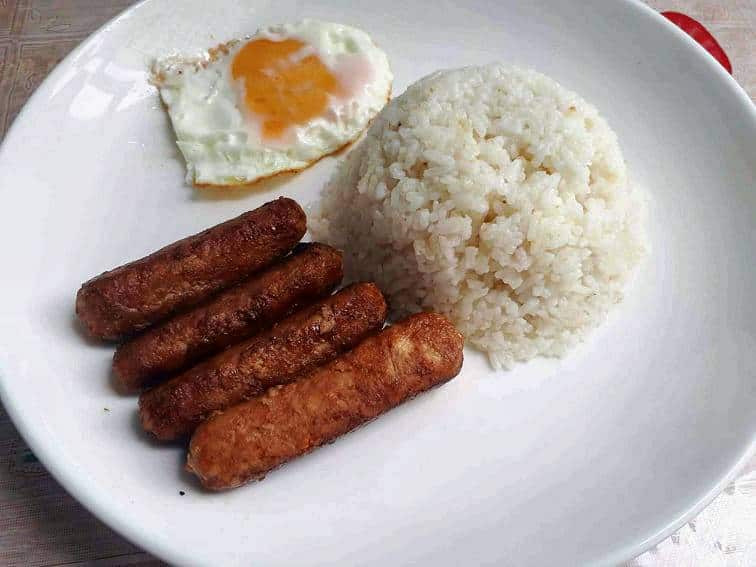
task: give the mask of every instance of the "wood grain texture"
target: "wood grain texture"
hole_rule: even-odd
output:
[[[36,460],[19,436],[0,406],[0,566],[88,565],[99,566],[132,565],[147,567],[162,564],[123,539],[87,512],[57,484]],[[54,66],[87,35],[130,4],[133,0],[0,0],[0,139],[29,96]],[[695,520],[669,539],[628,565],[650,567],[680,565],[756,565],[756,458],[735,483]],[[659,10],[674,10],[686,13],[704,23],[727,51],[734,68],[734,75],[752,99],[756,98],[756,1],[750,0],[649,0],[648,4]]]

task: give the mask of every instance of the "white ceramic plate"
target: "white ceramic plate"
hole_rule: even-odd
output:
[[[339,0],[318,4],[292,0],[209,3],[153,0],[125,12],[81,45],[50,76],[19,115],[0,152],[0,256],[3,260],[0,335],[1,394],[4,404],[33,450],[67,489],[105,522],[148,551],[173,563],[228,565],[554,564],[613,564],[631,557],[668,534],[712,499],[753,449],[756,430],[756,230],[756,154],[756,111],[734,81],[699,47],[649,9],[628,1],[434,2],[402,0],[367,3]],[[330,158],[300,175],[222,200],[187,188],[167,119],[145,74],[150,58],[174,49],[193,50],[254,31],[260,25],[306,16],[339,21],[365,28],[388,53],[396,75],[395,92],[436,68],[503,60],[542,70],[595,103],[618,133],[634,179],[650,191],[653,252],[622,305],[589,341],[560,361],[539,360],[497,375],[472,351],[459,378],[330,445],[269,475],[265,481],[223,494],[206,494],[182,470],[183,450],[153,444],[138,430],[135,398],[116,395],[108,377],[111,348],[85,340],[74,321],[73,296],[84,279],[283,194],[310,203],[336,162]]]

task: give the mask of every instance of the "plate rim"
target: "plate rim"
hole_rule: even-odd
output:
[[[33,428],[31,419],[22,415],[21,409],[14,404],[11,392],[6,383],[0,358],[0,401],[19,434],[55,481],[90,513],[134,546],[170,563],[188,564],[186,556],[140,529],[140,522],[133,521],[134,513],[118,515],[88,489],[83,476],[75,474],[60,463],[52,449]],[[667,538],[696,516],[718,496],[756,454],[756,430],[751,433],[751,442],[714,485],[697,498],[681,513],[667,522],[651,535],[617,549],[598,559],[600,565],[618,565],[633,559]],[[751,117],[752,125],[756,131],[756,106],[741,85],[699,44],[679,28],[641,0],[614,0],[634,11],[636,18],[644,18],[661,33],[671,33],[686,46],[689,53],[704,60],[723,88],[727,88]],[[144,5],[158,0],[140,0],[111,18],[91,33],[53,68],[27,100],[7,130],[0,146],[0,165],[2,165],[4,153],[24,117],[56,80],[64,69],[112,26],[129,17]]]

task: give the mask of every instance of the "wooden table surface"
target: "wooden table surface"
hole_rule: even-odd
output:
[[[105,565],[163,565],[126,541],[88,513],[53,480],[22,441],[0,404],[0,566]],[[0,0],[0,140],[26,100],[55,64],[91,32],[111,17],[131,4],[132,0]],[[756,567],[756,462],[755,458],[737,480],[698,517],[666,541],[628,564],[633,567],[692,566]],[[756,0],[655,0],[647,2],[655,9],[683,11],[704,23],[728,52],[734,68],[735,77],[753,99],[756,95]]]

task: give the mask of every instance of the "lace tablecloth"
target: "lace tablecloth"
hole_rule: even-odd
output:
[[[0,566],[98,565],[162,565],[158,561],[131,545],[88,513],[53,480],[24,444],[0,405]],[[27,98],[55,64],[100,24],[130,4],[130,0],[103,2],[95,0],[0,0],[0,139]],[[756,567],[756,462],[755,458],[734,482],[702,513],[670,538],[631,562],[626,567],[704,566],[709,567]],[[657,9],[682,11],[702,21],[718,39],[730,56],[737,78],[753,99],[756,94],[756,0],[653,0],[648,3]]]

